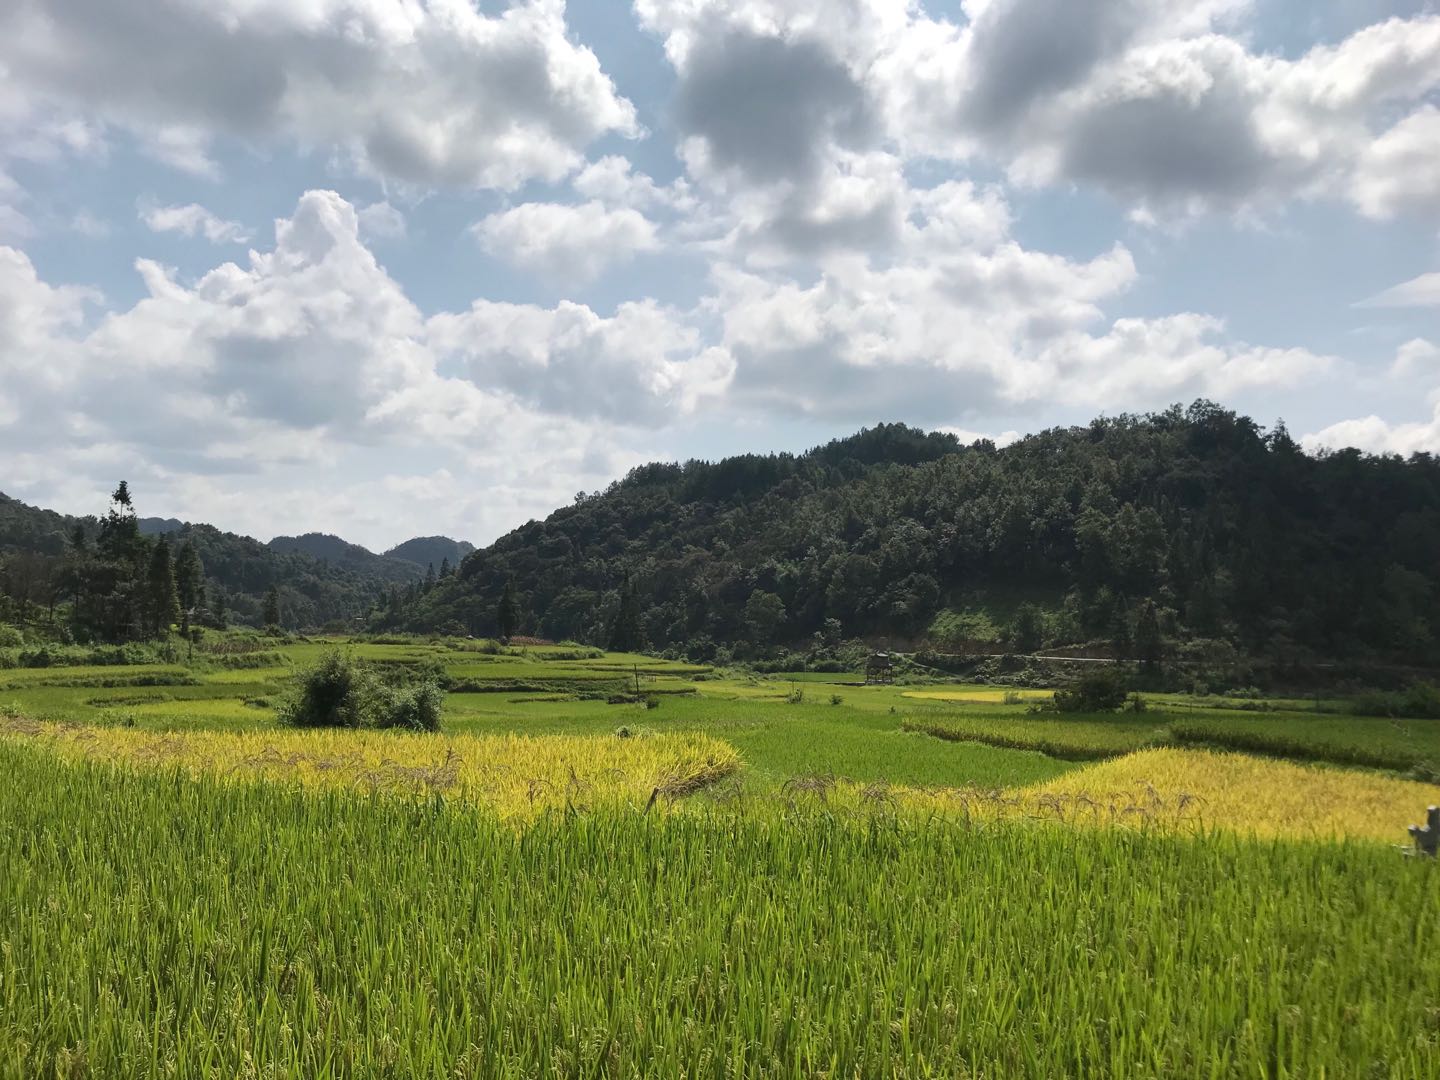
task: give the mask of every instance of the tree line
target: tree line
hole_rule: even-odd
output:
[[[1440,463],[1430,455],[1306,454],[1278,422],[1271,430],[1208,401],[1151,414],[1099,418],[1085,426],[1050,429],[1003,448],[889,423],[801,454],[745,455],[720,461],[651,464],[467,556],[454,574],[371,613],[376,628],[497,633],[502,594],[509,590],[518,632],[603,645],[625,642],[705,658],[722,649],[755,655],[858,637],[964,648],[989,645],[1020,650],[1082,645],[1141,659],[1218,642],[1251,653],[1306,659],[1356,657],[1440,663],[1434,604],[1440,589]]]
[[[163,534],[146,535],[144,519],[135,516],[134,505],[110,508],[126,521],[118,526],[109,515],[72,517],[29,506],[0,494],[0,622],[41,623],[44,629],[102,640],[144,632],[138,597],[145,592],[144,574],[136,575],[132,559],[152,557],[159,535],[164,535],[179,583],[186,575],[190,550],[202,568],[203,606],[215,624],[280,625],[290,629],[327,627],[354,629],[356,617],[365,615],[384,599],[388,583],[382,576],[296,552],[276,550],[261,542],[201,524],[186,524]],[[84,609],[76,620],[71,606],[78,594]]]
[[[182,544],[173,552],[167,537],[147,538],[140,531],[128,484],[122,480],[112,495],[111,506],[92,537],[80,521],[72,527],[68,550],[59,565],[51,604],[58,593],[68,601],[68,624],[74,640],[114,643],[161,638],[170,635],[178,623],[181,633],[188,637],[193,623],[214,621],[216,617],[208,606],[204,571],[193,544]]]

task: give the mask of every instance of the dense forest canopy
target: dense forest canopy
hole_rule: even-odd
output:
[[[746,455],[713,462],[644,465],[600,493],[588,495],[466,557],[457,573],[408,600],[395,593],[374,621],[381,628],[495,633],[500,597],[509,582],[519,607],[519,632],[607,644],[630,603],[647,646],[704,657],[720,646],[756,653],[854,637],[960,646],[987,641],[1023,649],[1085,644],[1141,659],[1194,642],[1223,641],[1251,652],[1304,658],[1385,657],[1428,663],[1438,659],[1434,605],[1440,583],[1440,466],[1430,455],[1372,456],[1352,450],[1308,456],[1279,424],[1272,431],[1207,401],[1148,415],[1098,418],[1087,426],[1046,430],[1003,448],[888,423],[802,454]]]

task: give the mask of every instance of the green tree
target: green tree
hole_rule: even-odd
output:
[[[172,625],[180,618],[180,603],[172,558],[168,542],[162,536],[153,548],[146,581],[145,604],[149,635],[153,637],[162,637],[168,634]]]
[[[262,620],[265,626],[278,628],[281,624],[281,609],[278,588],[272,585],[265,594],[262,611]]]
[[[1130,659],[1134,646],[1129,617],[1123,605],[1115,605],[1111,635],[1111,648],[1116,658],[1123,659]]]
[[[1147,664],[1157,664],[1163,659],[1163,637],[1157,608],[1153,601],[1148,598],[1141,603],[1137,616],[1135,635],[1135,651],[1138,659]]]
[[[1032,653],[1040,648],[1043,640],[1043,619],[1038,609],[1033,604],[1025,603],[1018,606],[1012,621],[1010,631],[1011,646],[1016,653]]]
[[[181,632],[188,636],[193,615],[205,604],[205,589],[203,568],[193,543],[186,542],[179,550],[175,564],[175,578],[179,597]]]
[[[500,599],[497,610],[497,624],[500,638],[503,643],[508,643],[514,635],[519,623],[520,613],[512,579],[507,578]]]
[[[110,508],[100,523],[98,546],[101,556],[114,562],[131,562],[143,548],[143,538],[140,533],[135,510],[127,482],[122,480],[112,495]]]
[[[744,607],[744,618],[755,644],[763,646],[773,644],[787,616],[786,608],[781,598],[775,594],[764,590],[755,590],[751,594]]]
[[[627,652],[638,651],[644,647],[644,635],[640,620],[638,601],[628,571],[623,581],[616,615],[612,625],[607,648],[612,651]]]
[[[1121,672],[1113,668],[1108,669],[1086,671],[1070,687],[1057,690],[1054,695],[1054,707],[1061,712],[1112,712],[1126,703],[1127,689]]]

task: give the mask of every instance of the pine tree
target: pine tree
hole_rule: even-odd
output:
[[[453,572],[448,557],[443,557],[441,566],[438,577],[442,580],[449,578]]]
[[[228,604],[227,595],[223,588],[217,588],[214,597],[212,613],[217,628],[223,629],[227,626],[228,612]]]
[[[497,611],[497,623],[501,641],[508,644],[518,626],[520,613],[512,579],[507,578],[499,603]]]
[[[437,580],[435,568],[433,562],[427,564],[427,570],[422,588],[423,593],[427,593],[431,591],[435,585]]]
[[[111,507],[100,523],[98,547],[102,557],[113,562],[131,562],[142,552],[144,539],[139,532],[138,522],[127,483],[122,480],[112,495]]]
[[[169,545],[163,536],[153,549],[146,581],[145,604],[149,635],[153,637],[162,637],[168,634],[172,625],[180,616],[180,603]]]

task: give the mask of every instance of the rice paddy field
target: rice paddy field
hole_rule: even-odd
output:
[[[1440,799],[1440,722],[1342,716],[1285,701],[1262,713],[1160,696],[1145,713],[1073,718],[1026,711],[1031,698],[980,686],[864,687],[852,675],[752,678],[649,658],[540,646],[503,652],[468,642],[305,642],[226,648],[223,641],[190,664],[0,670],[0,1077],[1431,1077],[1440,1075],[1440,866],[1407,853],[1406,827]],[[442,670],[449,685],[442,734],[288,730],[275,717],[297,671],[337,646],[370,663]]]

